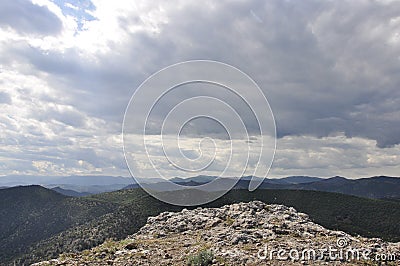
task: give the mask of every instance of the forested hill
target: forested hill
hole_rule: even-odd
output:
[[[135,232],[146,223],[147,217],[156,215],[164,211],[180,211],[181,207],[173,206],[160,202],[140,189],[129,189],[83,197],[69,197],[39,186],[28,186],[4,189],[0,190],[0,227],[1,249],[0,260],[3,264],[28,263],[55,257],[60,253],[83,250],[98,245],[108,238],[122,239]],[[260,189],[253,192],[238,189],[231,191],[221,198],[207,205],[211,207],[216,207],[237,202],[247,202],[255,200],[295,207],[298,211],[307,213],[313,221],[327,228],[343,230],[351,234],[359,234],[370,237],[381,237],[386,240],[400,241],[400,203],[396,201],[388,201],[369,199],[341,194],[315,191],[291,190],[267,190]],[[185,196],[191,195],[194,191],[189,189],[178,192]]]

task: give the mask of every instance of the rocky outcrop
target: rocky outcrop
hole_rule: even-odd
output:
[[[398,265],[400,261],[400,243],[388,243],[378,239],[371,239],[351,236],[343,232],[330,230],[312,222],[306,214],[297,212],[294,208],[278,205],[268,205],[258,201],[246,203],[240,203],[224,206],[220,208],[199,208],[192,210],[185,209],[180,212],[165,212],[155,217],[148,218],[147,224],[135,234],[122,241],[109,241],[96,248],[76,254],[65,254],[57,259],[39,263],[34,265],[185,265],[189,264],[198,265],[318,265],[374,265],[378,262],[389,265]]]

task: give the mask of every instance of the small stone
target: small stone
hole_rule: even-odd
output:
[[[138,247],[137,243],[133,242],[130,243],[126,245],[125,246],[124,248],[128,250],[130,250],[137,249]]]

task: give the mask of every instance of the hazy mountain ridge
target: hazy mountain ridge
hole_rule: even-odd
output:
[[[331,192],[341,193],[351,195],[370,198],[396,198],[400,197],[400,178],[396,177],[380,176],[375,177],[356,179],[347,179],[343,177],[334,177],[314,182],[287,186],[284,186],[283,189],[294,189],[311,190]]]
[[[188,187],[198,186],[206,183],[213,182],[212,190],[215,191],[223,190],[232,183],[232,178],[221,178],[217,179],[217,177],[201,175],[187,178],[182,178],[176,177],[169,180],[182,186],[178,188],[171,183],[159,178],[143,178],[139,179],[140,185],[136,182],[134,178],[126,177],[100,176],[78,176],[56,177],[30,177],[32,182],[49,188],[60,187],[59,192],[66,195],[75,195],[96,194],[124,189],[138,188],[142,186],[158,191],[170,191],[184,189],[186,185]],[[265,178],[259,188],[268,189],[287,189],[312,190],[341,193],[345,194],[371,198],[400,198],[400,177],[379,176],[354,179],[349,179],[339,176],[328,178],[324,178],[305,176],[291,176],[282,178]],[[27,183],[28,176],[7,176],[5,177],[0,177],[0,185],[11,184],[10,180],[17,177],[13,184]],[[238,179],[234,189],[247,189],[252,176],[245,176]],[[72,190],[70,192],[62,190]]]
[[[85,185],[105,185],[120,184],[124,184],[128,185],[135,181],[131,177],[113,176],[108,176],[98,175],[94,176],[92,175],[76,176],[78,175],[70,176],[45,176],[23,175],[9,175],[7,176],[0,176],[0,185],[3,186],[29,185],[34,184],[49,185],[58,184]]]
[[[380,199],[383,198],[400,198],[400,177],[379,176],[356,179],[348,179],[344,177],[336,176],[328,179],[314,177],[302,176],[292,176],[279,179],[269,179],[267,178],[261,183],[260,188],[265,189],[280,189],[309,190],[331,192],[339,193],[363,197]],[[249,181],[251,177],[240,178],[234,188],[239,189],[247,189],[249,185]],[[220,190],[225,187],[227,179],[222,178],[214,181],[213,190],[216,191]],[[157,189],[163,189],[167,190],[172,186],[169,184],[159,183],[150,187]],[[187,179],[180,179],[179,184],[184,185],[194,181],[191,177]]]
[[[68,189],[64,189],[58,186],[56,187],[51,188],[51,190],[56,191],[56,192],[66,196],[77,197],[87,196],[91,194],[87,192],[80,192],[73,190]]]

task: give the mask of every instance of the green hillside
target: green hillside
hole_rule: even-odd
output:
[[[77,198],[63,196],[53,191],[36,186],[0,190],[1,210],[1,245],[2,251],[0,261],[11,265],[14,261],[18,264],[34,262],[47,258],[55,257],[60,253],[78,251],[98,245],[108,238],[121,239],[135,232],[146,223],[147,217],[156,215],[164,211],[177,211],[183,208],[166,204],[155,199],[140,189],[124,190]],[[339,229],[350,233],[371,237],[379,237],[393,241],[400,241],[400,202],[367,199],[340,194],[314,191],[294,190],[258,190],[251,192],[244,190],[233,190],[218,200],[205,206],[210,207],[217,207],[227,204],[243,201],[259,200],[269,203],[282,204],[295,207],[299,211],[307,213],[316,222],[330,229]],[[187,190],[179,192],[184,196],[190,196],[194,191]]]
[[[86,223],[114,210],[117,206],[108,202],[68,197],[40,186],[27,186],[4,189],[0,191],[0,248],[2,251],[0,254],[0,262],[8,261],[14,257],[27,252],[27,248],[34,243],[50,237],[72,227]]]

